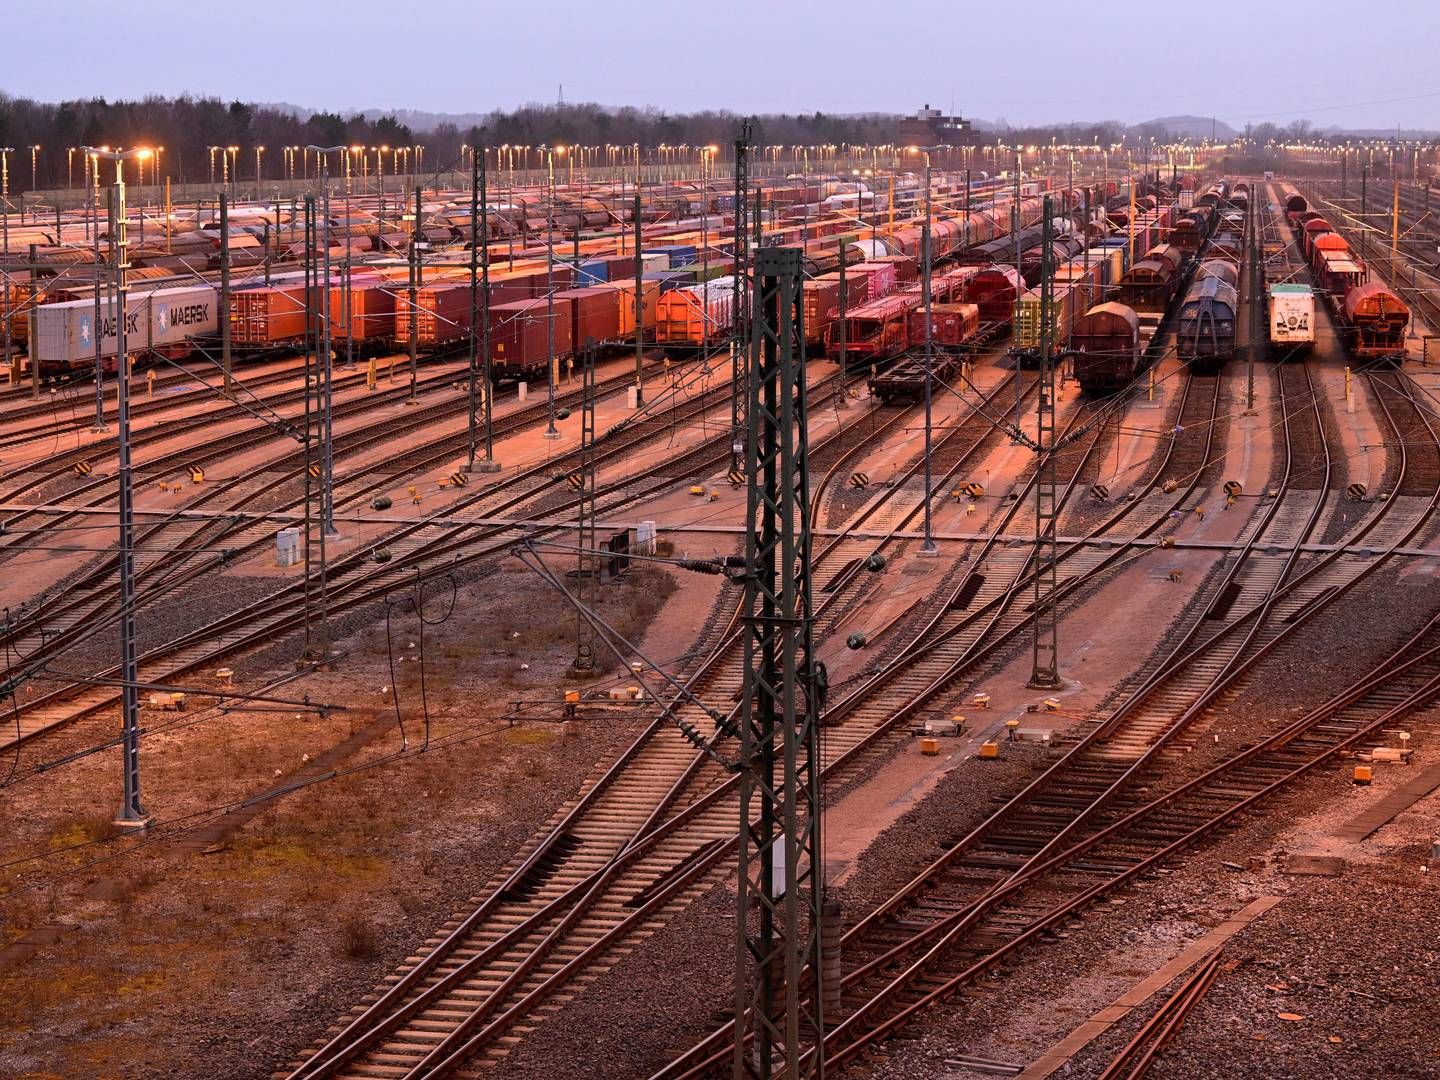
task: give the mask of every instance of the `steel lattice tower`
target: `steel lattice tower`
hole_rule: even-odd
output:
[[[734,1070],[736,1077],[821,1076],[823,1055],[811,1052],[823,1044],[820,938],[823,880],[820,852],[819,716],[812,645],[809,500],[807,465],[801,251],[791,248],[760,248],[755,254],[752,341],[748,366],[746,474],[748,483],[745,619],[745,675],[741,714],[741,778]]]
[[[734,286],[732,305],[733,338],[732,353],[732,450],[731,461],[732,469],[739,466],[744,449],[742,434],[745,417],[745,404],[748,396],[743,375],[743,357],[748,345],[744,287],[747,273],[747,257],[749,250],[749,232],[747,228],[748,198],[749,194],[748,165],[752,134],[752,124],[747,120],[742,124],[740,133],[735,142],[735,184],[733,272]]]
[[[1047,195],[1043,204],[1040,325],[1040,377],[1037,406],[1035,510],[1034,625],[1031,687],[1054,688],[1061,685],[1058,668],[1057,551],[1057,527],[1059,490],[1056,456],[1056,390],[1053,330],[1053,287],[1051,201]]]
[[[595,381],[594,364],[596,352],[594,340],[587,337],[582,354],[582,430],[578,473],[579,485],[577,544],[578,549],[576,594],[578,598],[576,653],[573,666],[577,672],[589,672],[595,669],[596,631],[584,612],[595,607],[599,566],[596,554],[596,514]]]

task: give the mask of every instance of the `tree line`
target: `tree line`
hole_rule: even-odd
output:
[[[259,163],[264,179],[280,178],[285,167],[283,148],[308,145],[423,146],[426,173],[460,166],[463,145],[617,144],[719,146],[724,157],[738,132],[742,116],[722,110],[676,113],[649,107],[612,108],[590,103],[538,104],[461,116],[415,113],[306,113],[279,106],[190,96],[152,96],[130,102],[98,98],[47,103],[0,94],[0,146],[13,147],[8,160],[10,193],[82,182],[84,163],[67,149],[88,145],[164,147],[160,172],[180,183],[209,181],[213,146],[239,146],[234,163],[244,181],[255,180],[256,147],[267,148]],[[818,112],[754,116],[754,138],[760,145],[883,144],[896,141],[898,115],[879,113],[846,115]],[[1168,133],[1152,124],[1131,128],[1117,122],[1002,128],[976,133],[979,142],[1110,144],[1135,136],[1164,138]]]

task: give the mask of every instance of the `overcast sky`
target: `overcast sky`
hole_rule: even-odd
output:
[[[1440,71],[1435,62],[1440,12],[1435,0],[1401,0],[1103,5],[1104,13],[1079,15],[1082,4],[1047,0],[1016,3],[920,2],[916,0],[551,0],[543,4],[498,0],[354,0],[280,5],[72,0],[62,5],[4,3],[5,52],[0,90],[44,100],[190,93],[329,109],[394,108],[460,113],[556,99],[563,82],[565,99],[652,106],[679,111],[714,107],[750,112],[912,110],[925,102],[970,116],[1019,124],[1108,118],[1131,122],[1175,114],[1215,115],[1232,124],[1309,118],[1318,125],[1440,127]]]

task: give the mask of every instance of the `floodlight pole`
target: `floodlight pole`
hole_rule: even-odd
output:
[[[115,314],[116,329],[119,523],[119,594],[120,606],[123,802],[113,822],[121,828],[145,828],[152,820],[140,801],[138,667],[134,605],[133,520],[133,482],[129,440],[129,416],[126,318],[128,257],[125,218],[125,193],[123,170],[124,161],[145,158],[148,150],[102,151],[86,147],[84,152],[116,163],[114,192],[115,226],[112,236],[112,263],[117,299]]]

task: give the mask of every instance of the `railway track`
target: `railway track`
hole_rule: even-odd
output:
[[[24,404],[0,411],[5,433],[0,438],[0,450],[72,432],[89,432],[94,422],[94,396],[67,384],[66,392],[53,391],[38,403],[25,400]],[[226,401],[229,396],[222,393],[223,374],[219,366],[193,366],[178,372],[168,371],[155,381],[154,388],[161,396],[151,396],[148,385],[143,391],[138,385],[141,381],[132,377],[130,412],[132,421],[180,409]],[[306,365],[300,357],[289,363],[281,362],[255,370],[243,367],[236,371],[236,397],[255,398],[257,391],[303,377]],[[363,382],[366,373],[336,367],[333,386],[337,392]],[[296,389],[293,395],[282,394],[262,403],[272,406],[299,399],[304,390]],[[104,414],[107,424],[115,423],[114,395],[106,396]],[[242,416],[240,410],[234,408],[207,413],[211,418]]]
[[[713,840],[724,831],[724,808],[717,797],[726,776],[664,719],[656,721],[538,842],[521,851],[505,878],[478,909],[446,926],[447,936],[414,962],[379,1003],[364,1012],[296,1071],[307,1076],[346,1075],[349,1061],[362,1057],[393,1033],[409,1058],[446,1053],[506,1004],[504,1024],[524,1014],[532,1000],[548,997],[583,974],[598,950],[632,931],[645,915],[682,895],[694,895],[725,848]],[[693,705],[696,697],[728,702],[740,687],[738,605],[705,662],[688,682],[684,698],[673,705],[678,722],[705,729],[718,745],[717,717]],[[878,408],[887,418],[874,425],[854,425],[814,447],[817,458],[833,462],[814,499],[852,455],[914,414],[914,408]],[[427,1016],[448,1014],[444,995],[463,984],[462,1001],[484,994],[487,1000],[435,1046],[418,1046],[409,1039],[412,1018],[424,1029]],[[852,551],[843,537],[829,542],[812,561],[819,581],[834,581],[853,567]],[[977,452],[994,434],[987,421],[951,427],[941,442]],[[861,521],[876,517],[883,506],[907,498],[910,488],[903,483],[891,487],[857,515]],[[551,964],[536,968],[551,951],[567,959],[561,970],[547,977]],[[844,593],[834,589],[821,600],[822,611],[844,602]],[[990,397],[1010,392],[1006,383]],[[892,535],[906,515],[897,515]]]
[[[897,1030],[920,1011],[950,993],[1131,875],[1134,858],[1106,861],[1095,857],[1092,848],[1111,822],[1163,787],[1164,753],[1210,703],[1297,624],[1384,559],[1348,565],[1326,555],[1285,583],[1285,574],[1257,569],[1258,577],[1272,583],[1264,599],[1230,620],[1226,628],[1197,643],[1191,633],[1125,704],[1005,806],[873,912],[851,927],[842,944],[846,965],[838,1023],[826,1034],[827,1067],[840,1067]],[[729,1059],[728,1034],[722,1029],[655,1075],[670,1079],[705,1075]],[[1423,507],[1412,505],[1405,526],[1387,526],[1395,538],[1407,538],[1424,527],[1440,495],[1440,452],[1432,431],[1426,461],[1419,464],[1414,484],[1433,482]],[[1219,643],[1243,632],[1247,650],[1229,647],[1205,664],[1199,695],[1169,702],[1170,725],[1157,729],[1153,710],[1175,678],[1190,679]],[[1314,525],[1323,490],[1315,489],[1299,499],[1309,525],[1296,529],[1292,515],[1268,514],[1262,528],[1295,537],[1290,554],[1278,560],[1294,568],[1300,543]],[[1357,535],[1374,537],[1391,511],[1386,506],[1357,528]],[[1296,476],[1295,459],[1307,456],[1304,442],[1292,443],[1291,477]],[[1219,589],[1221,596],[1238,576],[1232,571]]]
[[[517,530],[505,525],[478,526],[470,522],[507,515],[521,515],[564,483],[554,470],[577,455],[577,450],[503,479],[448,506],[437,519],[404,525],[332,562],[328,568],[327,601],[330,614],[378,599],[413,580],[418,570],[446,571],[508,549]],[[284,587],[274,595],[202,627],[140,657],[143,678],[176,678],[237,651],[271,641],[303,625],[318,584],[304,580]],[[665,468],[600,484],[600,513],[612,512],[667,488],[678,474],[718,467],[722,443],[728,456],[728,430],[679,455]],[[106,688],[91,688],[72,697],[68,686],[32,700],[18,711],[16,728],[1,746],[8,748],[109,706],[118,698]],[[693,419],[728,398],[728,386],[717,386],[682,403],[673,410],[620,424],[599,451],[598,464],[618,460],[641,444],[670,434],[678,413]],[[93,618],[71,630],[70,644],[97,631],[103,625]],[[380,546],[391,552],[391,561],[377,567],[369,556]],[[251,544],[266,543],[267,527],[248,526],[256,535]],[[568,496],[556,510],[573,508],[574,500]],[[100,676],[112,676],[116,669],[108,667]],[[178,584],[172,580],[158,595]]]
[[[272,542],[275,525],[271,519],[250,520],[257,502],[272,502],[269,513],[279,518],[303,512],[304,496],[277,500],[272,496],[304,480],[304,452],[295,452],[235,478],[208,484],[168,517],[136,529],[137,610],[204,573],[255,554]],[[118,565],[116,556],[108,556],[97,566],[29,606],[19,618],[0,630],[0,647],[8,646],[32,662],[110,624],[96,621],[101,614],[118,615],[113,588]],[[338,476],[333,487],[335,510],[343,512],[404,479],[450,463],[467,445],[464,432],[451,434]],[[453,411],[458,403],[448,401],[414,410],[373,427],[343,433],[335,439],[334,460],[342,464],[402,435],[426,430],[438,415]],[[546,418],[548,405],[542,401],[496,419],[492,429],[501,438]],[[634,380],[629,370],[596,383],[601,395],[622,391]],[[578,405],[582,391],[572,390],[557,394],[557,405]],[[356,405],[360,415],[377,401],[369,397]],[[391,392],[391,400],[401,400],[409,391],[400,387]],[[49,525],[82,515],[48,516]],[[104,506],[110,501],[104,493],[89,505]],[[199,509],[214,516],[188,517]],[[222,516],[234,510],[237,519]]]
[[[359,1011],[321,1048],[291,1072],[294,1077],[364,1075],[439,1075],[470,1068],[463,1063],[478,1055],[491,1059],[507,1052],[508,1032],[515,1024],[529,1024],[555,1007],[554,994],[568,995],[588,978],[588,967],[618,940],[668,905],[698,894],[732,849],[734,784],[676,736],[671,752],[686,762],[689,775],[705,769],[702,785],[691,784],[676,798],[666,795],[672,813],[649,798],[640,756],[634,746],[582,800],[582,805],[606,785],[619,785],[634,802],[651,809],[642,825],[607,863],[583,862],[587,873],[577,885],[566,879],[567,858],[597,838],[569,817],[559,820],[543,840],[527,848],[507,879],[482,907],[447,925],[445,936],[430,941],[378,1001]],[[826,747],[838,768],[849,764],[884,741],[894,725],[872,728],[857,722],[827,730]],[[528,896],[540,910],[499,920],[499,904],[516,887],[532,890]],[[506,941],[520,935],[525,946],[517,953],[506,949]],[[715,689],[739,689],[738,671]],[[470,937],[489,929],[489,944],[473,945]],[[581,901],[605,887],[607,899]],[[569,912],[569,924],[552,926],[554,920]],[[497,965],[501,981],[483,975]],[[701,674],[715,666],[714,653]],[[606,922],[607,910],[621,922]],[[1077,464],[1071,487],[1085,462]]]

